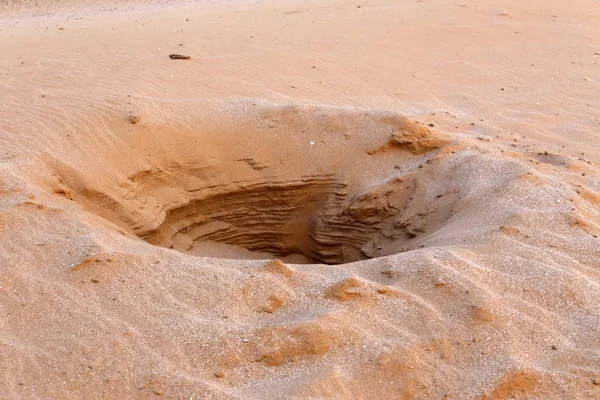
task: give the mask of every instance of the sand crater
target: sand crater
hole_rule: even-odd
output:
[[[63,180],[68,189],[60,188],[56,193],[67,193],[80,204],[152,244],[196,255],[232,258],[255,258],[261,255],[280,257],[293,255],[295,262],[339,264],[397,253],[421,245],[415,239],[441,225],[448,217],[457,198],[449,187],[441,187],[435,195],[430,188],[432,181],[444,181],[437,156],[447,141],[424,125],[395,114],[297,106],[291,107],[271,107],[239,118],[250,123],[214,124],[199,131],[171,132],[155,131],[155,141],[171,138],[168,145],[175,157],[164,159],[165,147],[155,150],[151,168],[140,168],[125,177],[73,184]],[[144,132],[145,143],[152,142],[148,132]]]
[[[355,186],[334,173],[325,173],[289,178],[269,176],[216,185],[204,185],[198,189],[190,185],[168,190],[174,197],[161,200],[162,205],[154,208],[159,213],[151,218],[152,223],[144,223],[137,212],[129,212],[124,219],[129,221],[137,236],[151,244],[197,255],[222,256],[236,258],[245,256],[234,248],[282,257],[293,255],[296,262],[316,262],[330,264],[339,264],[372,258],[410,249],[413,240],[441,225],[449,216],[456,197],[445,188],[443,193],[433,196],[427,191],[419,190],[419,182],[426,181],[425,175],[430,175],[436,166],[427,166],[375,185]],[[172,174],[157,172],[145,176],[155,182],[168,182]],[[191,175],[183,181],[198,181],[197,177]]]
[[[352,187],[341,181],[333,174],[302,176],[298,179],[286,180],[263,178],[209,190],[201,196],[168,211],[162,223],[154,229],[140,234],[143,239],[153,244],[194,253],[200,243],[215,242],[242,247],[251,251],[271,253],[278,257],[296,253],[302,254],[308,261],[336,264],[374,257],[383,249],[383,244],[411,234],[402,223],[395,221],[393,217],[399,213],[410,189],[394,190],[388,183],[378,190],[353,195]]]

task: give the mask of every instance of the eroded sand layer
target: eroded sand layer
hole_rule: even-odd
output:
[[[166,2],[47,1],[0,4],[0,379],[6,399],[159,398],[190,399],[591,399],[600,397],[600,67],[600,8],[585,0],[553,5],[540,1],[364,1]],[[170,59],[173,53],[189,55],[191,59]]]

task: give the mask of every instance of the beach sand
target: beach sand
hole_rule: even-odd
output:
[[[600,6],[593,1],[439,0],[191,1],[28,0],[0,3],[0,399],[600,399]]]

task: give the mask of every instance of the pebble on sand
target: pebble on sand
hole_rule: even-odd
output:
[[[191,58],[191,57],[187,55],[177,54],[170,54],[169,57],[174,60],[187,60]]]

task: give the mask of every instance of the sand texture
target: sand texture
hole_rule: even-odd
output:
[[[426,0],[212,1],[10,0],[0,2],[0,367],[1,399],[479,399],[600,399],[600,4],[590,0]]]

